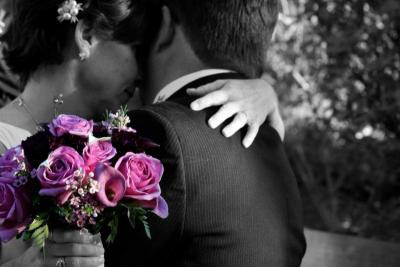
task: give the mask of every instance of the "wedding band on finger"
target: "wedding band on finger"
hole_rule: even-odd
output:
[[[66,262],[64,257],[60,258],[58,258],[56,262],[56,267],[66,267]]]
[[[246,123],[247,123],[248,119],[247,115],[243,112],[241,112],[237,114],[238,116],[238,118],[241,122]]]

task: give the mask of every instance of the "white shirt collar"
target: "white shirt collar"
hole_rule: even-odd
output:
[[[169,98],[179,90],[185,86],[186,85],[194,81],[204,77],[216,74],[233,72],[232,71],[224,69],[207,69],[199,71],[198,71],[181,77],[173,81],[162,88],[156,96],[153,102],[154,103],[158,103],[166,101]]]

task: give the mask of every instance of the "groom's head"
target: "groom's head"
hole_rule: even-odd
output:
[[[161,21],[158,33],[153,42],[148,58],[147,78],[160,79],[160,75],[168,76],[163,85],[185,74],[205,68],[221,68],[230,69],[242,73],[249,77],[257,77],[263,72],[266,60],[266,54],[276,23],[278,15],[278,0],[157,0],[162,7]]]
[[[182,25],[184,33],[197,56],[207,65],[232,69],[250,76],[259,76],[262,72],[265,66],[266,54],[276,23],[278,15],[278,0],[165,0],[166,5],[169,7],[176,23]]]

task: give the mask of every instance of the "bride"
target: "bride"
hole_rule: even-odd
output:
[[[140,100],[133,97],[135,89],[142,81],[140,74],[140,66],[157,25],[157,11],[139,1],[119,0],[13,0],[12,21],[2,39],[5,45],[4,58],[10,69],[20,77],[24,85],[23,93],[12,102],[0,110],[0,155],[7,149],[17,145],[24,139],[38,130],[40,123],[50,121],[56,113],[74,114],[87,118],[99,118],[105,110],[116,110],[119,106],[129,103],[131,110],[140,105]],[[210,126],[216,128],[234,114],[241,112],[246,114],[246,122],[234,120],[223,130],[225,136],[230,137],[247,123],[252,126],[243,140],[244,146],[249,146],[256,136],[258,127],[268,118],[270,123],[275,127],[283,139],[283,125],[279,114],[277,99],[274,91],[264,80],[220,81],[187,92],[201,98],[192,103],[192,109],[199,110],[213,106],[226,105],[236,110],[220,109],[210,120]],[[104,250],[99,237],[86,236],[73,231],[54,231],[46,247],[46,260],[34,246],[28,248],[22,241],[13,240],[2,247],[0,261],[1,266],[64,266],[56,260],[61,257],[67,257],[71,266],[98,266],[104,264],[103,259]],[[154,26],[143,27],[141,21],[147,16],[154,16]]]

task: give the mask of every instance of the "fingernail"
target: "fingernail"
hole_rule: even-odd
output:
[[[249,148],[250,145],[248,141],[243,141],[243,145],[246,149]]]
[[[199,110],[199,104],[197,102],[193,102],[192,104],[191,102],[191,106],[192,110],[196,110],[195,111]]]
[[[225,130],[222,131],[224,132],[222,132],[224,136],[228,138],[229,136],[230,138],[230,134],[229,131]]]
[[[208,122],[209,126],[213,129],[217,128],[216,127],[216,122],[212,119],[211,118]]]

